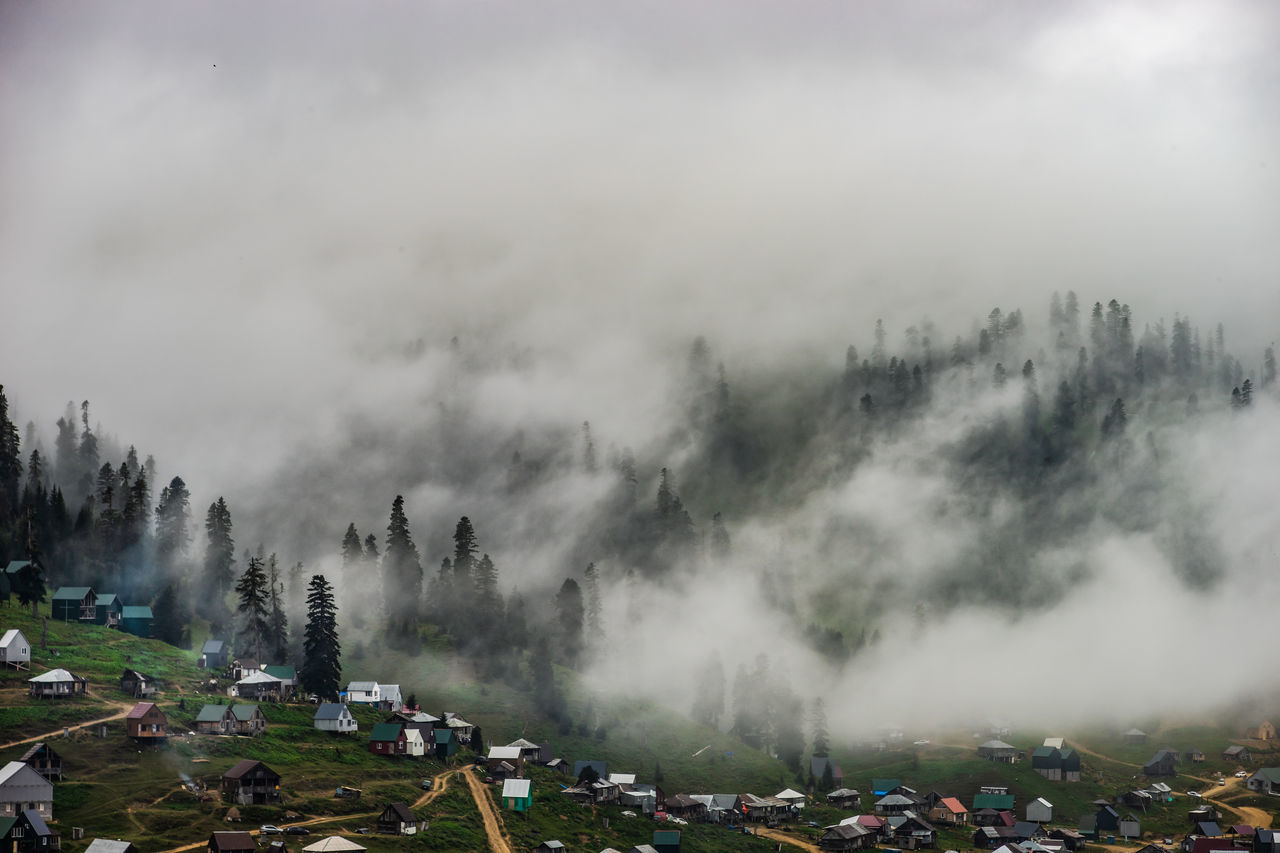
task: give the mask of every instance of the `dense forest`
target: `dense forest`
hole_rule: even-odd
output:
[[[467,380],[521,365],[455,339],[446,346],[456,372],[434,422],[407,428],[370,417],[351,421],[349,447],[382,446],[381,461],[354,475],[343,454],[299,454],[281,465],[278,493],[261,496],[252,514],[280,540],[242,547],[230,482],[197,484],[213,498],[201,513],[181,475],[160,482],[158,461],[95,425],[89,401],[20,430],[0,387],[0,562],[31,560],[23,591],[85,584],[155,608],[155,636],[176,644],[188,643],[194,619],[271,659],[304,660],[304,628],[319,566],[333,585],[343,631],[413,649],[427,629],[444,632],[484,675],[527,687],[545,713],[572,725],[552,664],[586,671],[609,656],[610,623],[642,621],[645,590],[682,589],[704,578],[747,588],[793,627],[794,638],[838,671],[876,641],[888,612],[922,620],[1002,591],[999,607],[1020,611],[1049,604],[1092,571],[1084,552],[1073,547],[1099,526],[1151,535],[1187,587],[1210,588],[1224,571],[1219,531],[1183,521],[1199,510],[1176,451],[1186,435],[1209,435],[1250,414],[1258,397],[1276,393],[1275,350],[1233,355],[1222,324],[1201,328],[1188,316],[1139,322],[1117,299],[1085,307],[1070,293],[1053,297],[1042,321],[997,308],[950,341],[928,321],[894,335],[877,321],[869,339],[847,346],[841,370],[784,364],[747,370],[719,361],[709,340],[693,340],[670,382],[672,405],[643,447],[620,447],[591,428],[589,402],[559,422],[504,433],[469,415]],[[690,711],[798,764],[804,738],[779,720],[804,718],[804,704],[762,646],[744,650],[731,680],[716,650],[701,650],[690,669],[698,687]],[[453,497],[415,515],[413,491],[428,483]],[[426,346],[418,342],[402,358],[421,359]],[[883,494],[882,508],[857,496]]]

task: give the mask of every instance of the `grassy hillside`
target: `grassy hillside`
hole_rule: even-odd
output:
[[[90,695],[68,700],[30,700],[25,689],[30,673],[0,672],[0,740],[6,743],[119,712],[133,702],[117,689],[121,669],[132,667],[162,679],[165,688],[158,701],[175,735],[164,746],[140,748],[125,737],[122,718],[107,724],[107,737],[87,728],[49,739],[65,760],[66,780],[55,787],[55,813],[68,853],[79,853],[93,836],[132,838],[154,851],[200,841],[215,830],[319,818],[314,834],[368,827],[388,801],[415,802],[422,794],[419,781],[449,768],[434,760],[385,759],[367,753],[367,731],[383,715],[357,706],[362,735],[342,738],[312,729],[313,705],[263,704],[269,731],[259,739],[185,735],[208,694],[200,694],[208,675],[195,666],[195,654],[104,628],[48,622],[47,648],[41,649],[42,626],[27,610],[0,609],[0,628],[19,627],[34,642],[33,673],[61,665],[90,679]],[[482,727],[487,743],[502,744],[520,737],[552,743],[558,756],[606,760],[611,771],[635,773],[645,782],[660,769],[665,792],[771,793],[798,783],[779,761],[639,698],[594,699],[576,690],[572,674],[560,672],[575,721],[566,734],[532,710],[526,693],[502,683],[483,683],[439,636],[431,636],[417,653],[354,647],[345,662],[345,678],[397,681],[429,711],[455,710]],[[1036,796],[1050,800],[1060,825],[1075,826],[1080,816],[1095,811],[1090,801],[1145,786],[1139,767],[1160,747],[1204,751],[1205,763],[1179,763],[1179,776],[1167,779],[1179,796],[1140,817],[1147,835],[1184,835],[1187,810],[1201,801],[1187,796],[1188,789],[1217,795],[1215,779],[1238,769],[1219,757],[1229,743],[1246,743],[1258,753],[1251,766],[1280,765],[1280,753],[1270,745],[1239,740],[1239,720],[1178,722],[1143,721],[1151,736],[1145,746],[1130,746],[1113,731],[1064,733],[1083,754],[1082,782],[1052,783],[1033,773],[1028,760],[1010,766],[979,759],[971,733],[935,735],[935,743],[882,750],[837,748],[833,756],[844,768],[846,785],[864,791],[864,810],[872,809],[871,778],[894,777],[923,793],[935,790],[969,802],[982,785],[1006,785],[1016,797],[1018,818]],[[530,814],[501,813],[515,850],[529,849],[544,839],[558,838],[572,851],[595,851],[610,845],[623,850],[651,840],[653,822],[621,816],[622,808],[577,806],[558,792],[570,779],[533,767],[534,805]],[[364,838],[371,850],[486,851],[488,847],[482,821],[461,778],[453,777],[442,795],[415,810],[431,827],[413,839]],[[243,757],[261,759],[283,776],[284,806],[243,808],[243,824],[226,823],[227,807],[215,796],[202,801],[182,784],[188,777],[216,790],[221,773]],[[775,842],[742,836],[719,826],[681,826],[687,849],[701,851],[772,849]],[[1221,790],[1223,805],[1259,809],[1274,817],[1274,802],[1234,786]],[[820,798],[803,816],[826,826],[847,815],[821,805]],[[968,850],[972,830],[944,832],[939,847]],[[1028,753],[1041,742],[1044,733],[1026,732],[1003,738]],[[363,788],[361,800],[334,799],[332,790],[340,784]],[[797,825],[794,836],[814,841],[820,830]],[[0,761],[16,758],[27,746],[0,748]],[[71,841],[71,826],[85,827],[86,840]],[[465,752],[452,765],[461,769],[471,756]],[[1223,823],[1237,822],[1238,814],[1227,813]]]

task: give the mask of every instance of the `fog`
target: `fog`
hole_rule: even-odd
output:
[[[1232,690],[1265,689],[1266,650],[1244,642],[1224,656],[1209,627],[1238,623],[1240,603],[1276,591],[1276,403],[1261,395],[1249,420],[1210,417],[1202,429],[1160,429],[1161,491],[1141,529],[1091,508],[1124,482],[1118,473],[1057,502],[1084,536],[1030,547],[1043,587],[1026,607],[959,594],[955,608],[938,603],[943,571],[1019,508],[1000,495],[989,507],[936,460],[971,425],[1018,406],[1018,396],[945,394],[909,434],[879,440],[852,471],[808,461],[777,505],[712,506],[697,498],[680,394],[691,341],[704,335],[747,406],[782,405],[761,389],[837,378],[849,343],[868,353],[880,318],[897,353],[908,325],[936,324],[939,352],[999,306],[1042,330],[1050,293],[1075,289],[1085,307],[1114,297],[1133,306],[1138,327],[1190,314],[1204,333],[1223,322],[1230,347],[1253,377],[1280,318],[1279,14],[1267,2],[1077,3],[1049,8],[1016,3],[636,3],[608,10],[594,3],[127,3],[0,6],[0,104],[8,121],[0,142],[0,366],[17,422],[35,421],[46,445],[67,400],[89,400],[108,438],[156,456],[163,480],[182,474],[197,514],[221,494],[230,502],[240,547],[257,544],[332,572],[347,522],[383,537],[392,497],[403,493],[428,577],[445,554],[456,517],[469,515],[509,589],[534,590],[582,570],[596,513],[612,484],[569,463],[582,421],[589,421],[601,455],[635,450],[641,501],[651,500],[658,467],[670,466],[701,530],[723,508],[736,545],[732,566],[703,566],[682,585],[612,591],[608,601],[610,659],[590,674],[595,683],[686,704],[691,674],[668,664],[691,648],[719,651],[729,669],[763,651],[785,662],[801,695],[826,695],[834,730],[850,735],[888,721],[925,727],[942,721],[918,693],[945,696],[948,714],[995,715],[979,673],[995,671],[1090,687],[1018,703],[1069,723],[1090,713],[1105,690],[1109,713],[1138,715],[1168,706],[1152,698],[1187,671],[1210,671]],[[772,565],[790,572],[799,617],[844,624],[837,602],[883,637],[837,674],[794,635],[793,619],[748,579]],[[1210,589],[1187,585],[1170,558],[1187,527],[1211,542],[1220,577]],[[512,501],[504,481],[514,452],[550,471]],[[1130,649],[1161,649],[1134,669]]]

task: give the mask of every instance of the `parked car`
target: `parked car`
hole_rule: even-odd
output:
[[[1187,794],[1189,796],[1198,798],[1202,798],[1202,794],[1200,792],[1192,791],[1188,791]]]
[[[304,826],[290,826],[285,829],[285,834],[290,835],[304,836],[310,834],[310,830]]]
[[[273,835],[284,834],[284,830],[278,826],[269,824],[260,826],[260,833],[263,835]]]
[[[1233,775],[1237,778],[1246,778],[1248,775],[1247,771],[1243,770],[1239,770]]]
[[[931,740],[927,739],[920,739],[915,741],[914,740],[914,745],[918,746],[929,745]]]

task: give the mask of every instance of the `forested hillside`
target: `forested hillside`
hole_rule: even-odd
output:
[[[552,417],[516,423],[492,405],[537,375],[538,355],[495,341],[416,342],[393,357],[422,377],[404,393],[431,403],[429,421],[405,422],[381,412],[345,412],[336,437],[298,427],[298,447],[270,473],[227,470],[218,482],[186,483],[181,459],[158,460],[96,422],[88,400],[58,413],[29,413],[0,393],[0,564],[31,559],[43,572],[43,589],[84,584],[154,606],[156,635],[178,645],[189,639],[192,625],[270,650],[264,657],[302,661],[306,587],[318,573],[334,585],[344,639],[412,650],[439,631],[485,675],[521,685],[551,717],[572,724],[551,663],[585,672],[601,687],[644,688],[797,763],[804,739],[777,720],[803,718],[828,688],[870,663],[887,633],[900,639],[974,607],[1010,620],[1046,612],[1111,569],[1099,548],[1117,538],[1168,564],[1160,586],[1202,592],[1245,577],[1250,545],[1230,535],[1205,450],[1255,441],[1274,424],[1275,351],[1233,353],[1223,324],[1187,317],[1141,318],[1116,299],[1086,306],[1071,292],[1044,306],[991,310],[959,336],[928,321],[901,331],[876,325],[829,361],[760,358],[741,366],[721,360],[713,342],[699,337],[666,363],[655,364],[666,400],[631,447],[592,426],[593,412],[609,401],[581,399]],[[663,661],[632,653],[646,643]]]

